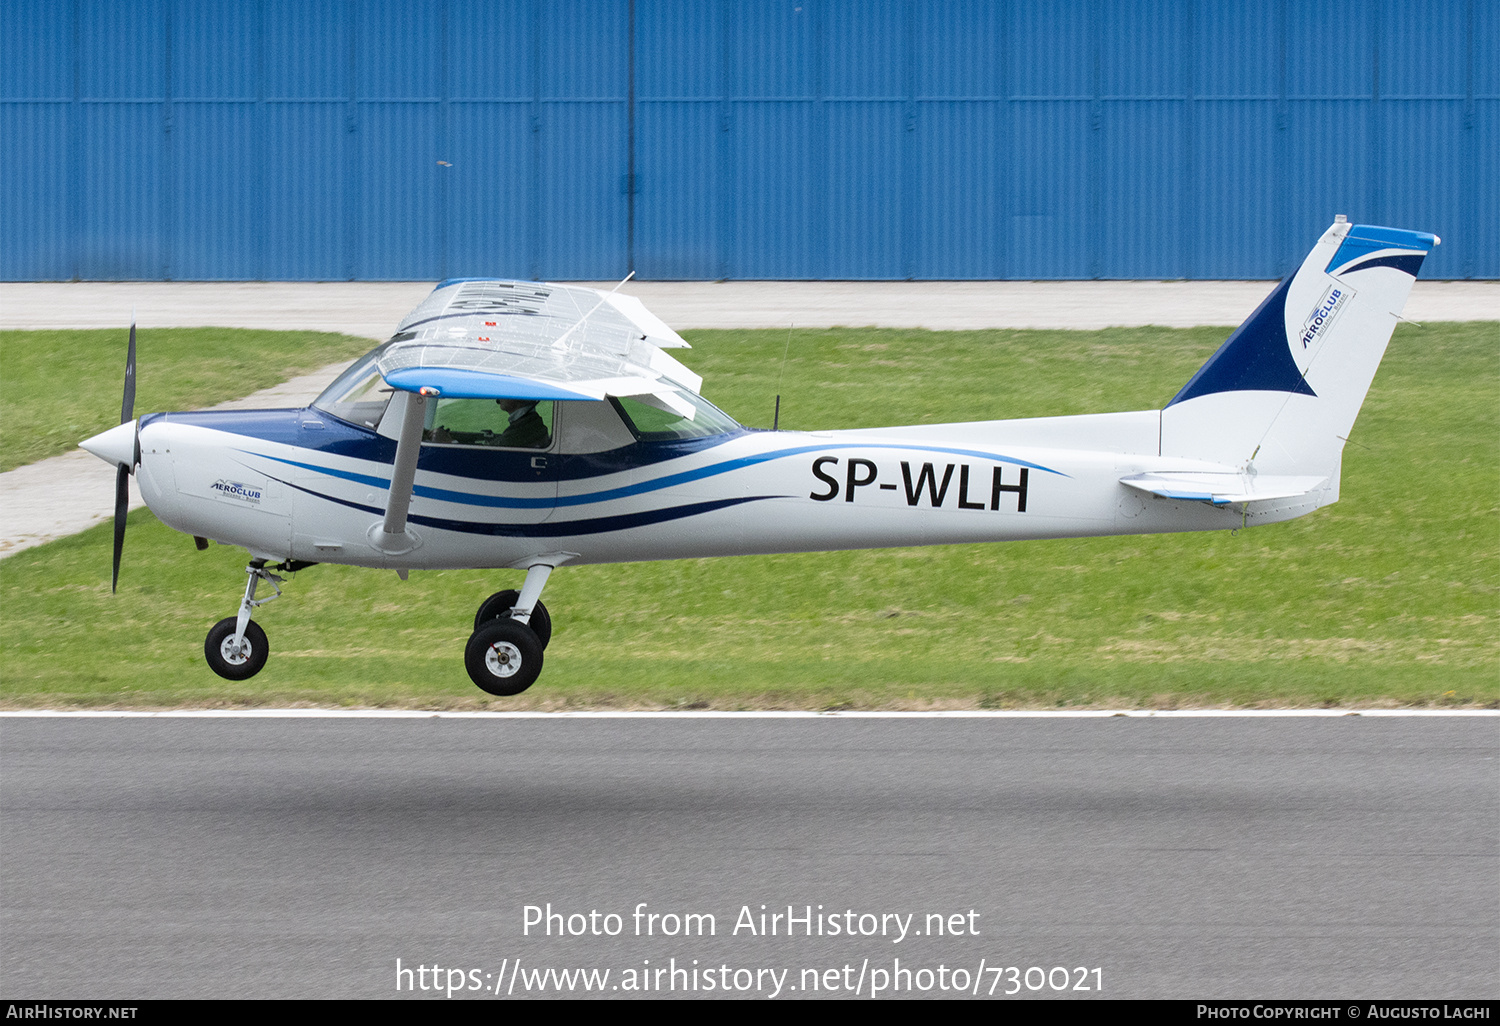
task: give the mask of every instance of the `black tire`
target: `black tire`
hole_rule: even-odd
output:
[[[480,606],[476,614],[474,627],[476,631],[485,624],[499,617],[505,616],[516,603],[520,594],[517,590],[511,589],[497,592],[484,601]],[[532,629],[543,649],[547,649],[552,632],[552,625],[549,613],[543,603],[538,601],[533,609],[528,626]]]
[[[542,670],[543,651],[538,639],[528,626],[510,618],[495,618],[474,632],[466,645],[465,664],[470,677],[478,687],[492,695],[507,696],[521,693],[533,684]]]
[[[247,624],[243,640],[249,651],[242,651],[238,657],[231,658],[227,651],[228,644],[235,633],[237,618],[232,616],[219,621],[208,632],[205,643],[205,657],[211,669],[221,677],[231,680],[245,680],[257,674],[265,666],[269,653],[267,637],[262,628],[252,620]]]

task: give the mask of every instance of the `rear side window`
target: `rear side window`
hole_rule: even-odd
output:
[[[612,402],[639,439],[653,441],[698,438],[730,433],[740,430],[740,424],[696,394],[681,389],[663,393],[611,398]]]

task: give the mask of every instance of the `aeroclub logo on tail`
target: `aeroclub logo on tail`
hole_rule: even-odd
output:
[[[1300,340],[1305,351],[1321,333],[1332,327],[1334,322],[1355,293],[1345,284],[1339,283],[1329,286],[1312,312],[1305,321],[1300,334]]]

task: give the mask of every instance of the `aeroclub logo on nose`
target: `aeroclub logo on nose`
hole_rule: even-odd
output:
[[[210,487],[224,497],[259,505],[262,500],[263,492],[261,488],[232,481],[220,479]]]

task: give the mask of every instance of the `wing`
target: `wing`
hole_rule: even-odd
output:
[[[470,279],[445,281],[405,319],[377,362],[381,374],[391,386],[404,391],[463,398],[602,399],[607,395],[638,395],[683,388],[697,393],[702,379],[662,350],[687,347],[687,343],[634,298],[578,286],[519,281]]]
[[[674,392],[681,387],[697,393],[702,379],[662,350],[689,345],[634,298],[578,286],[504,280],[463,279],[440,282],[431,295],[405,318],[376,361],[384,381],[407,394],[384,519],[370,531],[374,545],[397,555],[420,543],[405,531],[428,397],[515,399],[602,400],[608,395],[627,396],[657,394],[671,406],[683,403]]]

